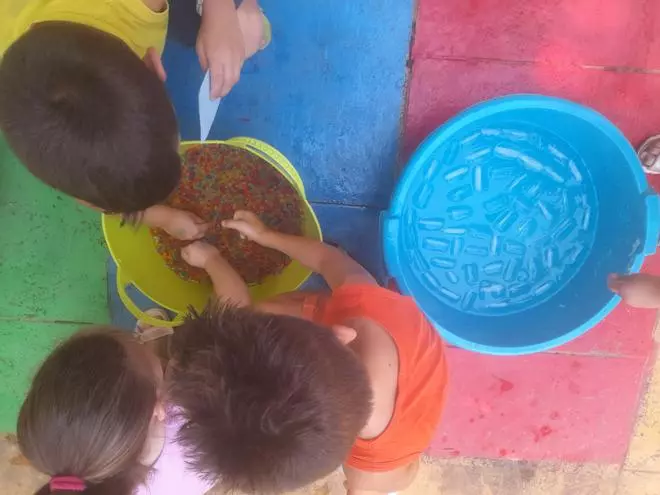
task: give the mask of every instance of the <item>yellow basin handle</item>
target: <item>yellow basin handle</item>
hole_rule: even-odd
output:
[[[296,188],[303,199],[306,198],[304,185],[300,176],[297,170],[285,156],[276,149],[268,144],[257,139],[245,137],[236,137],[225,141],[225,144],[231,145],[245,149],[255,154],[265,160],[283,174],[292,184]]]
[[[185,318],[185,314],[179,314],[171,321],[162,320],[151,316],[141,310],[129,296],[126,291],[127,286],[133,284],[129,281],[125,280],[125,279],[120,268],[118,266],[116,276],[116,284],[117,292],[121,301],[131,314],[138,320],[155,327],[173,328],[182,324]]]

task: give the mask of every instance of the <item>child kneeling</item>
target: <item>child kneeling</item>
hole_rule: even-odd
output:
[[[296,293],[281,296],[251,309],[247,286],[216,249],[200,241],[185,248],[182,256],[190,264],[207,270],[224,309],[210,310],[186,323],[173,338],[173,359],[168,373],[171,381],[170,399],[180,407],[183,423],[179,436],[193,468],[204,477],[220,477],[224,486],[250,492],[277,492],[296,489],[325,476],[343,464],[349,493],[374,492],[386,493],[405,489],[415,478],[421,453],[428,447],[440,419],[448,377],[442,341],[411,299],[380,287],[361,265],[338,249],[314,240],[272,232],[252,213],[240,211],[223,225],[262,245],[282,252],[323,276],[332,290],[332,295]]]

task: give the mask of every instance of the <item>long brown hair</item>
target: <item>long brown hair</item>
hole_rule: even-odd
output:
[[[35,376],[18,418],[17,435],[21,451],[37,470],[51,476],[73,476],[82,479],[86,488],[82,493],[90,495],[129,495],[146,474],[148,470],[138,462],[147,439],[152,418],[158,399],[160,380],[155,369],[156,362],[132,335],[124,331],[105,326],[81,331],[57,347],[46,359]],[[48,484],[38,490],[37,495],[52,493]],[[78,494],[82,492],[57,490],[56,494]]]

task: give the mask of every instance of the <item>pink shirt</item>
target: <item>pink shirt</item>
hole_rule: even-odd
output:
[[[213,488],[214,484],[201,479],[186,465],[184,453],[181,447],[176,441],[176,435],[182,423],[172,418],[167,420],[165,430],[165,441],[163,449],[159,457],[154,464],[147,480],[135,490],[135,495],[202,495]]]

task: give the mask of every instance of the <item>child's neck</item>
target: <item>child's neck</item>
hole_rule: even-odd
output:
[[[165,423],[161,421],[151,423],[147,440],[144,446],[140,461],[141,464],[148,467],[153,465],[159,457],[164,447],[166,439],[165,438]]]

